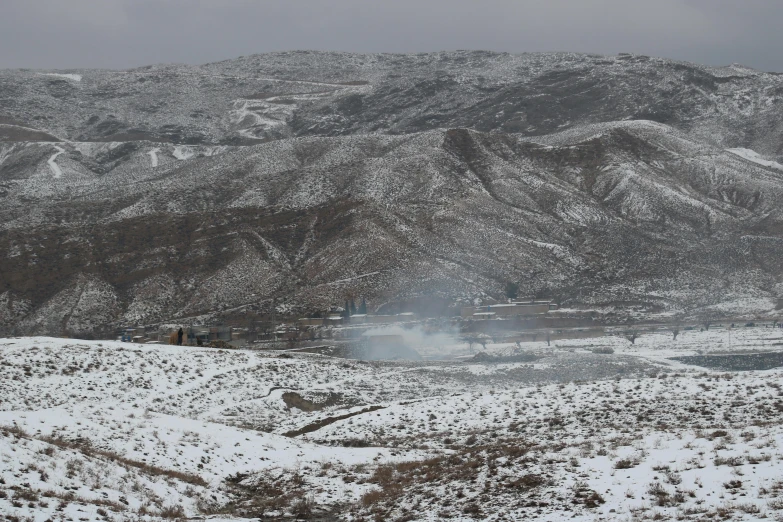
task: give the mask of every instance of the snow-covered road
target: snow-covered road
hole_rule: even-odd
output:
[[[159,148],[154,148],[147,153],[149,154],[151,161],[151,167],[155,169],[158,165],[158,158],[157,153],[161,151],[160,150]]]
[[[58,152],[51,156],[47,162],[52,173],[54,178],[58,178],[62,177],[62,171],[60,167],[56,162],[57,157],[62,154],[66,152],[64,149],[56,145],[53,145]]]

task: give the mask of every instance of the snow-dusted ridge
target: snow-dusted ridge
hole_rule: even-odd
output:
[[[399,136],[382,135],[283,139],[250,146],[180,145],[150,142],[72,142],[16,145],[5,148],[3,166],[30,173],[7,186],[7,204],[0,208],[4,230],[31,230],[48,222],[52,200],[67,219],[57,231],[56,243],[30,243],[47,265],[67,255],[81,258],[97,237],[82,237],[76,225],[97,222],[105,239],[144,222],[155,223],[129,235],[140,241],[131,254],[108,242],[106,262],[121,269],[92,272],[73,265],[20,317],[14,312],[0,312],[0,324],[21,326],[30,333],[59,332],[58,316],[74,331],[107,327],[130,319],[155,321],[257,307],[283,291],[285,280],[305,280],[300,293],[286,295],[291,309],[328,306],[347,287],[372,298],[379,289],[410,296],[444,291],[457,298],[487,295],[503,280],[546,267],[536,284],[552,289],[573,284],[591,285],[597,269],[605,282],[591,292],[597,302],[654,299],[671,311],[715,305],[714,283],[726,281],[719,300],[747,299],[751,302],[775,302],[776,273],[768,266],[757,272],[752,260],[776,255],[780,243],[771,240],[783,195],[778,171],[740,158],[659,123],[640,121],[588,125],[549,136],[500,135],[464,129],[443,129]],[[187,225],[200,237],[187,243],[175,224],[204,212],[236,221],[206,228],[194,221]],[[100,288],[100,305],[78,300],[84,274]],[[195,298],[184,284],[156,291],[160,276],[167,281],[176,273],[200,290]],[[116,273],[145,274],[122,292],[116,288]],[[201,246],[217,239],[228,242],[216,263],[207,260],[216,253]],[[289,233],[268,224],[281,212],[287,216]],[[628,246],[637,244],[642,260],[626,257]],[[434,266],[417,261],[434,256],[450,261]],[[363,252],[358,264],[343,259],[358,248]],[[8,303],[32,298],[13,289]],[[85,310],[99,311],[100,322],[89,321]],[[742,316],[769,313],[768,308],[742,311]],[[7,252],[22,248],[8,236]],[[42,168],[61,178],[34,176]],[[580,231],[590,231],[589,245],[580,239]],[[67,177],[59,164],[67,151]],[[699,291],[680,292],[684,285],[695,285]],[[38,271],[36,263],[15,269]],[[215,267],[203,274],[198,266]],[[735,254],[734,248],[756,254]]]

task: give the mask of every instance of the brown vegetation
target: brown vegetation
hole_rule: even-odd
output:
[[[16,426],[1,426],[0,431],[11,433],[20,438],[42,441],[62,449],[68,449],[77,451],[88,457],[107,459],[124,466],[137,469],[150,476],[162,476],[193,485],[205,487],[209,484],[200,476],[190,473],[167,469],[130,459],[111,451],[95,448],[88,440],[70,441],[60,438],[47,436],[33,437],[22,429]]]

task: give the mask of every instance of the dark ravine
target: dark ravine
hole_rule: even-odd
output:
[[[352,417],[386,408],[385,406],[375,405],[376,406],[371,406],[358,411],[335,416],[327,417],[298,429],[289,431],[283,434],[284,436],[293,438],[305,434],[314,432],[324,427],[339,421],[347,419]]]

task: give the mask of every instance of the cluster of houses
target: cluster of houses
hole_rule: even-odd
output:
[[[363,330],[369,327],[400,323],[409,323],[419,321],[420,317],[414,312],[375,315],[363,313],[352,315],[338,312],[319,317],[305,317],[289,323],[278,324],[262,333],[250,329],[225,326],[184,326],[182,344],[194,346],[222,344],[237,347],[256,342],[289,342],[315,340],[330,338],[348,338],[360,336]],[[464,324],[479,324],[472,321],[486,321],[538,317],[558,309],[558,305],[551,301],[519,301],[461,308],[459,320],[469,322]],[[153,330],[142,327],[124,328],[119,339],[126,342],[168,344],[176,343],[176,335],[178,327],[165,327]]]
[[[551,301],[536,301],[513,301],[509,303],[503,303],[474,307],[463,307],[461,310],[461,318],[469,320],[489,320],[513,317],[532,316],[549,313],[547,312],[558,309],[558,305]]]
[[[323,317],[311,317],[301,318],[293,323],[279,325],[268,340],[273,341],[300,341],[339,338],[352,338],[358,330],[340,328],[334,329],[325,327],[343,327],[362,326],[385,325],[399,323],[417,322],[420,318],[417,314],[410,312],[390,315],[355,314],[349,316],[334,314]]]
[[[302,318],[297,321],[297,326],[328,326],[351,325],[365,324],[376,325],[415,321],[419,319],[418,315],[411,312],[392,315],[382,315],[358,314],[347,316],[334,314],[326,317],[312,318]]]
[[[422,328],[437,333],[444,325],[442,320],[420,322],[422,317],[412,312],[393,314],[351,314],[340,308],[332,308],[338,311],[319,317],[306,317],[284,323],[275,322],[257,323],[255,327],[246,328],[223,326],[184,326],[182,344],[190,346],[242,347],[258,343],[269,343],[272,348],[279,346],[279,342],[296,343],[333,339],[345,346],[355,346],[361,353],[361,358],[380,358],[387,357],[416,358],[416,354],[407,347],[402,337],[377,326],[396,324],[406,328],[417,324]],[[462,307],[447,320],[449,329],[458,328],[461,337],[473,344],[486,342],[523,343],[561,340],[598,338],[607,335],[627,335],[627,327],[605,329],[588,314],[575,316],[572,310],[559,310],[558,304],[547,300],[514,300],[478,306]],[[170,325],[155,329],[141,326],[123,329],[118,340],[136,343],[176,344],[179,326]],[[649,325],[646,329],[667,328],[671,326]],[[695,328],[687,325],[684,330]],[[747,328],[755,323],[746,323]]]
[[[513,301],[509,303],[502,303],[472,307],[462,307],[460,316],[464,320],[488,320],[541,315],[558,309],[558,305],[551,301]],[[301,318],[295,323],[299,328],[310,327],[360,325],[380,325],[416,321],[420,319],[415,312],[405,312],[400,314],[384,315],[361,314],[345,315],[336,313],[321,317],[311,317]]]
[[[183,345],[207,345],[221,341],[227,344],[238,344],[244,337],[244,330],[225,326],[189,326],[183,328]],[[176,341],[178,328],[170,328],[149,329],[142,326],[130,328],[124,328],[118,340],[126,342],[153,344],[171,344]]]

